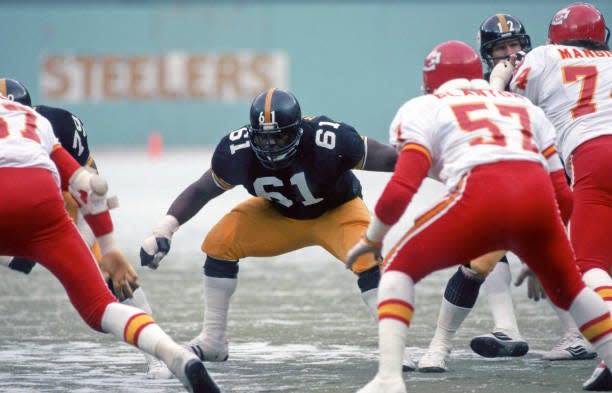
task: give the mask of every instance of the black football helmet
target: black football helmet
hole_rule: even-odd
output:
[[[24,105],[31,106],[31,100],[30,95],[27,89],[23,84],[18,81],[12,79],[6,78],[2,78],[0,81],[0,94],[10,99],[10,100],[18,102]]]
[[[248,132],[251,148],[264,167],[271,169],[280,169],[289,166],[297,152],[297,148],[303,133],[301,111],[298,101],[292,93],[278,89],[274,88],[260,94],[253,100],[250,110],[250,124],[248,128]]]
[[[493,46],[498,42],[510,39],[515,39],[519,40],[523,52],[526,53],[531,50],[531,42],[530,37],[526,32],[525,27],[519,19],[509,14],[496,14],[488,18],[481,24],[478,35],[478,41],[480,48],[480,54],[487,64],[489,68],[493,68],[496,59],[493,58],[492,53]]]

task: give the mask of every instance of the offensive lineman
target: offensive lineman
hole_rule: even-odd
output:
[[[212,199],[236,186],[243,186],[253,197],[239,204],[220,220],[205,237],[201,249],[206,255],[204,266],[204,288],[205,306],[202,332],[188,344],[204,361],[225,361],[228,357],[226,330],[230,299],[236,289],[240,259],[250,256],[262,257],[279,255],[309,246],[320,245],[342,262],[350,247],[359,237],[368,224],[370,216],[362,198],[361,185],[351,169],[392,172],[398,155],[393,147],[359,135],[353,127],[325,116],[303,117],[298,101],[292,93],[274,88],[260,94],[253,100],[250,110],[250,124],[231,132],[221,139],[214,152],[211,167],[196,181],[185,189],[172,203],[166,215],[143,242],[141,250],[141,263],[155,270],[168,252],[172,235]],[[378,261],[368,254],[355,263],[352,270],[358,277],[357,281],[362,298],[374,317],[376,313],[377,289],[380,275]],[[406,359],[407,366],[412,369],[411,359]]]

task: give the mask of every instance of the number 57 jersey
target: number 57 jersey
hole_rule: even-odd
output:
[[[397,112],[390,126],[390,142],[400,149],[416,148],[424,152],[432,160],[429,176],[446,184],[447,188],[452,190],[462,177],[473,168],[479,165],[508,160],[524,160],[540,162],[547,170],[556,170],[560,168],[549,168],[546,159],[556,153],[554,128],[541,109],[535,106],[526,98],[513,93],[491,89],[457,88],[418,97],[406,102]]]
[[[526,96],[536,105],[542,108],[557,130],[557,144],[564,162],[568,164],[568,159],[573,150],[582,143],[599,136],[612,134],[612,52],[605,50],[590,50],[578,47],[559,45],[544,45],[536,48],[529,52],[517,70],[510,86],[513,91]]]

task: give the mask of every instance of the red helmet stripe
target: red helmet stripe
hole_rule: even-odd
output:
[[[264,119],[265,123],[269,124],[272,120],[271,117],[271,113],[272,99],[274,92],[277,88],[271,88],[267,93],[265,98],[264,111]]]

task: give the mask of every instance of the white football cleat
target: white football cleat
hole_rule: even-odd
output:
[[[529,350],[528,343],[516,332],[510,332],[499,330],[487,334],[475,337],[470,341],[470,346],[473,351],[481,356],[489,358],[502,357],[517,357],[524,356]]]
[[[440,345],[433,345],[428,348],[426,353],[419,359],[418,364],[418,371],[426,373],[439,373],[447,371],[447,360],[450,354],[450,349],[448,346]]]
[[[409,372],[414,371],[416,370],[416,366],[414,362],[410,356],[409,351],[407,348],[404,353],[404,355],[402,367],[402,371],[405,372]]]
[[[356,392],[359,393],[407,393],[406,387],[404,382],[401,377],[395,378],[391,380],[383,380],[377,375],[375,378],[362,388]]]
[[[582,360],[595,358],[597,355],[592,346],[582,335],[578,330],[571,330],[564,335],[558,344],[549,351],[543,354],[542,358],[545,360],[555,361],[560,360]]]
[[[201,361],[220,362],[225,362],[228,358],[228,346],[227,342],[220,345],[216,343],[211,342],[204,337],[198,336],[191,340],[187,345],[188,348],[199,357]]]

